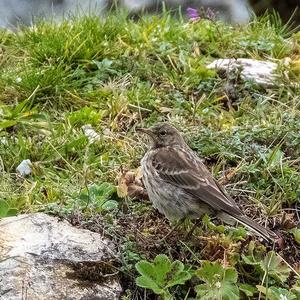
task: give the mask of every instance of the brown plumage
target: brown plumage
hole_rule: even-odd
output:
[[[187,217],[194,219],[201,217],[204,213],[216,215],[227,223],[231,223],[235,220],[248,227],[266,239],[274,241],[277,237],[275,233],[247,217],[243,213],[232,198],[231,198],[214,178],[195,152],[190,149],[179,132],[172,126],[166,123],[160,123],[147,129],[138,129],[150,137],[151,145],[141,162],[143,181],[147,190],[150,199],[155,207],[170,220],[180,220]]]

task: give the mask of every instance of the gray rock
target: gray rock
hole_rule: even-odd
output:
[[[42,213],[21,215],[0,220],[0,300],[16,300],[25,299],[29,300],[94,299],[120,299],[121,287],[116,277],[117,270],[113,267],[111,262],[117,258],[112,243],[98,234],[86,230],[73,227],[68,223]]]

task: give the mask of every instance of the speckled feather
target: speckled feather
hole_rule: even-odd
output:
[[[143,158],[141,162],[144,183],[150,199],[155,207],[170,220],[182,219],[188,217],[192,219],[199,218],[205,213],[217,215],[226,222],[232,218],[248,227],[267,239],[273,240],[277,237],[275,233],[245,216],[233,199],[229,196],[214,178],[198,156],[187,145],[177,130],[168,124],[164,123],[157,125],[146,132],[153,138],[153,144]],[[170,135],[170,137],[160,137],[158,132],[162,129]]]

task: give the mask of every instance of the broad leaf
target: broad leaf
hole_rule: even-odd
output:
[[[260,265],[263,271],[273,278],[282,282],[286,281],[290,273],[290,270],[288,266],[283,261],[274,251],[273,251],[268,252],[268,253],[263,261],[261,261]]]
[[[141,275],[142,273],[142,276],[138,277],[136,280],[136,284],[141,287],[151,289],[154,293],[158,294],[162,294],[163,292],[163,282],[160,281],[158,277],[155,269],[153,265],[150,263],[146,261],[142,261],[136,264],[136,268]]]
[[[272,286],[268,288],[258,285],[257,288],[261,293],[265,295],[268,300],[296,300],[297,298],[297,296],[291,291],[285,289]]]
[[[0,130],[3,129],[5,129],[16,125],[18,123],[14,120],[7,120],[5,121],[1,121],[0,124]]]
[[[183,284],[188,280],[191,278],[191,274],[189,272],[185,271],[184,270],[184,264],[177,260],[171,264],[171,267],[167,275],[169,279],[168,282],[167,287],[171,287],[176,285]]]
[[[300,243],[300,229],[295,227],[296,228],[292,228],[290,231],[293,235],[295,240],[299,245]]]
[[[248,256],[242,255],[242,258],[245,263],[249,265],[257,266],[260,265],[260,261],[257,261],[254,256],[250,256],[250,255]]]
[[[9,210],[9,206],[7,202],[4,200],[0,200],[0,217],[6,217]]]
[[[9,208],[9,209],[6,214],[7,217],[14,216],[16,216],[18,213],[18,209],[16,208]]]
[[[105,201],[101,207],[102,209],[106,210],[110,210],[114,209],[118,207],[118,202],[114,200],[107,200],[109,201]]]
[[[257,291],[258,290],[254,287],[248,284],[239,284],[239,288],[241,292],[242,291],[245,295],[249,297],[253,297],[253,296]]]
[[[267,156],[267,162],[268,166],[273,167],[281,164],[281,162],[284,156],[284,154],[279,148],[280,145],[277,145],[272,152],[270,152]]]
[[[86,189],[79,195],[80,203],[86,208],[87,204],[92,206],[95,211],[100,212],[104,210],[110,210],[114,209],[118,207],[118,202],[114,200],[111,199],[112,195],[116,192],[116,187],[110,183],[104,182],[99,185],[92,185]]]
[[[108,197],[112,195],[116,190],[116,187],[113,185],[107,182],[104,182],[99,185],[92,185],[89,189],[89,193],[93,196],[98,198],[99,197]]]
[[[242,253],[242,258],[245,263],[249,265],[255,266],[259,266],[262,259],[262,254],[265,253],[265,249],[260,249],[260,251],[258,251],[257,247],[253,241],[250,241],[249,245],[248,246],[248,254],[247,256],[243,254]]]
[[[196,271],[196,275],[206,283],[196,286],[195,291],[196,289],[198,299],[209,300],[217,299],[232,300],[239,300],[239,290],[236,284],[237,280],[237,271],[233,268],[225,268],[221,266],[218,262],[213,263],[211,262],[204,262],[204,266]]]
[[[136,279],[136,284],[141,287],[150,289],[157,294],[164,295],[163,299],[169,299],[170,294],[168,288],[176,285],[183,284],[191,278],[191,274],[187,271],[184,270],[184,265],[179,261],[171,262],[167,256],[160,254],[162,255],[157,255],[153,262],[151,263],[147,261],[141,261],[136,264],[136,268],[138,272],[142,275]]]

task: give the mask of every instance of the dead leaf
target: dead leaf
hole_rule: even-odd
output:
[[[142,199],[144,200],[149,198],[146,190],[142,182],[142,172],[140,167],[135,170],[132,170],[128,171],[128,169],[123,169],[120,173],[117,179],[118,183],[117,190],[118,196],[121,198],[128,197]]]

